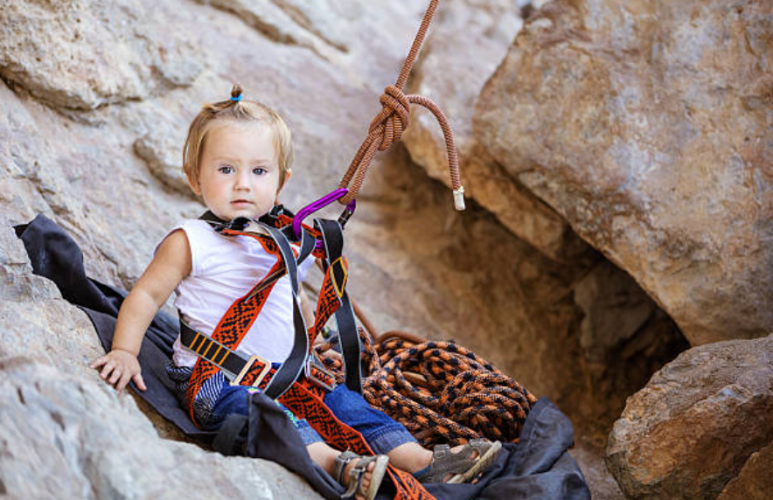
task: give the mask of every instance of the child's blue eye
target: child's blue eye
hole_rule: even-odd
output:
[[[257,167],[253,169],[253,173],[256,175],[263,175],[267,172],[264,168],[260,167]]]
[[[218,171],[225,174],[232,173],[233,171],[233,167],[228,165],[220,167],[219,167]]]

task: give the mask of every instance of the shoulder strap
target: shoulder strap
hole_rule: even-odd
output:
[[[322,236],[325,252],[323,267],[332,282],[335,298],[340,302],[339,307],[334,311],[343,354],[343,360],[347,387],[354,392],[362,393],[361,343],[358,333],[353,311],[345,286],[347,281],[348,269],[342,253],[344,241],[342,227],[337,221],[322,219],[318,219],[314,221]]]
[[[261,224],[263,228],[267,230],[278,247],[284,265],[290,278],[293,300],[294,343],[290,354],[286,361],[279,368],[264,392],[268,396],[275,399],[282,395],[299,377],[304,367],[309,351],[309,340],[304,319],[300,307],[299,288],[296,259],[289,242],[280,230],[265,224]]]

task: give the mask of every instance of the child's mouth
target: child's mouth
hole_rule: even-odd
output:
[[[241,206],[252,205],[252,203],[246,200],[235,200],[230,203],[233,205]]]

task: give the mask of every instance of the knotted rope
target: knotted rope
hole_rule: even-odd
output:
[[[451,129],[447,119],[438,106],[429,99],[419,95],[404,95],[403,90],[440,0],[431,0],[410,50],[403,65],[395,85],[387,86],[379,99],[383,110],[371,121],[367,135],[339,184],[339,188],[346,188],[350,191],[338,201],[342,204],[347,205],[357,196],[364,181],[369,166],[377,151],[384,151],[401,139],[403,131],[408,127],[410,120],[410,104],[418,104],[430,110],[439,122],[445,138],[452,188],[454,192],[455,205],[458,210],[464,210],[463,190],[459,174],[458,159]]]
[[[536,398],[518,383],[472,352],[452,342],[429,341],[404,332],[390,332],[373,341],[362,329],[360,335],[364,345],[363,368],[367,375],[363,381],[363,396],[373,406],[380,409],[402,424],[426,447],[444,443],[455,445],[479,437],[506,442],[517,442],[527,416]],[[342,364],[339,359],[323,355],[323,361],[343,381]],[[325,353],[331,346],[327,344],[318,348],[318,352]]]

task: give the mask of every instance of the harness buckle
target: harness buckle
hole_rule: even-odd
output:
[[[257,377],[249,386],[258,387],[270,370],[272,366],[270,362],[261,357],[256,355],[252,355],[245,364],[241,371],[230,383],[231,386],[235,386],[242,385],[241,382],[253,366],[256,361],[261,363],[264,365]]]
[[[335,376],[333,373],[326,369],[322,361],[317,357],[316,353],[312,353],[309,358],[305,367],[305,375],[307,379],[320,388],[329,392],[333,390],[337,386]]]

